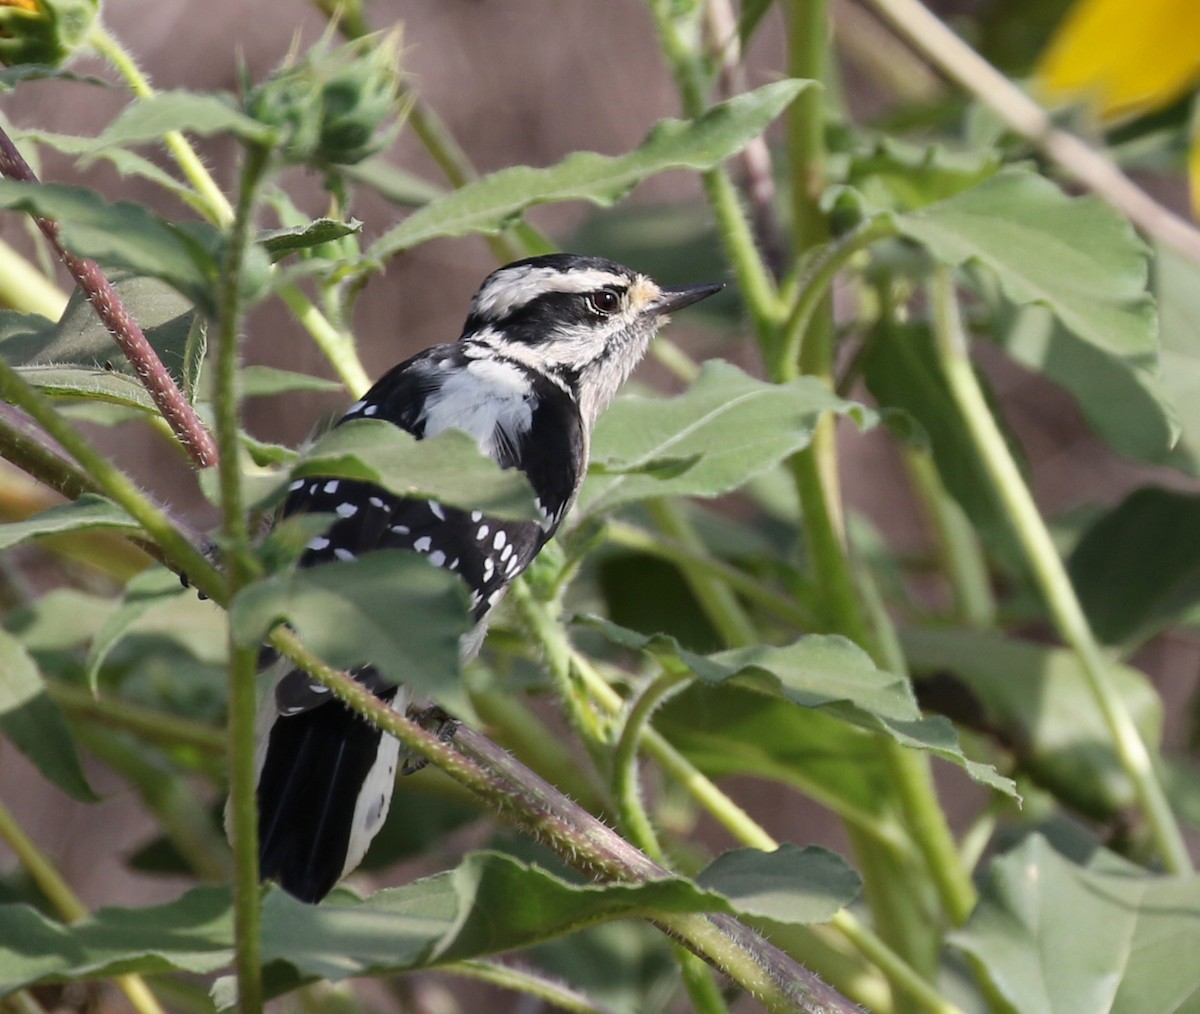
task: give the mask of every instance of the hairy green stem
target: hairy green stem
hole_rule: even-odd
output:
[[[181,170],[196,191],[198,208],[215,224],[226,228],[233,222],[234,210],[199,158],[191,144],[181,132],[172,130],[163,134],[163,142]],[[155,90],[131,56],[101,22],[97,21],[90,34],[88,41],[97,54],[108,61],[126,81],[138,98],[149,98],[155,96]]]
[[[307,330],[317,346],[326,357],[343,383],[354,397],[359,397],[371,386],[371,382],[359,358],[352,338],[341,331],[319,310],[297,285],[289,283],[280,286],[277,291],[280,298],[289,308],[298,321]]]
[[[270,160],[270,148],[252,145],[247,148],[242,169],[239,197],[218,282],[216,333],[214,345],[214,416],[216,436],[221,453],[218,472],[222,518],[222,559],[232,595],[256,576],[258,566],[251,552],[242,491],[241,453],[240,344],[242,271],[253,228],[259,190]],[[258,860],[258,838],[254,763],[255,747],[257,648],[238,646],[230,623],[228,627],[229,665],[228,748],[230,776],[230,826],[234,857],[234,912],[239,1010],[258,1014],[264,1003],[261,969],[261,917]]]
[[[0,801],[0,838],[12,851],[46,898],[66,922],[75,923],[87,917],[88,911],[48,858],[26,834],[9,810]],[[117,975],[114,980],[138,1014],[164,1014],[163,1009],[142,978],[138,974]]]
[[[968,434],[1011,521],[1015,533],[1058,632],[1078,656],[1091,694],[1101,711],[1122,767],[1129,777],[1153,839],[1166,870],[1179,875],[1193,872],[1190,856],[1147,747],[1114,686],[1107,661],[1085,615],[1049,531],[985,399],[969,357],[967,339],[960,319],[953,275],[944,268],[934,278],[932,294],[938,352],[952,395],[966,422]]]
[[[612,761],[612,784],[622,829],[630,840],[657,862],[666,866],[665,855],[641,798],[641,791],[638,773],[638,751],[643,734],[655,709],[669,696],[683,687],[690,679],[689,673],[668,671],[662,674],[648,685],[634,699],[622,726]]]

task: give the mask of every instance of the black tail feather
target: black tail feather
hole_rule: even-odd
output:
[[[300,713],[278,717],[272,727],[258,783],[260,877],[275,880],[292,895],[305,902],[316,903],[330,891],[344,873],[358,799],[378,755],[382,732],[338,702],[333,700]]]

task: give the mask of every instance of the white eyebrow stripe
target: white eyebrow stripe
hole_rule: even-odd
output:
[[[472,312],[485,319],[498,320],[507,316],[516,309],[547,293],[558,292],[588,292],[607,287],[628,288],[634,279],[603,270],[585,269],[562,271],[554,268],[525,265],[517,268],[501,269],[479,290],[472,302]]]

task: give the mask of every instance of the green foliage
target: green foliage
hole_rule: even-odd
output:
[[[498,978],[543,999],[549,977],[616,1011],[723,1008],[683,943],[772,1010],[850,1010],[836,989],[871,1010],[1171,1011],[1194,995],[1199,898],[1178,822],[1195,816],[1198,781],[1155,681],[1129,658],[1155,636],[1193,624],[1200,601],[1200,501],[1180,483],[1200,474],[1200,266],[1140,236],[1100,197],[1068,195],[1050,162],[1038,166],[980,110],[911,96],[868,126],[817,75],[828,33],[791,30],[785,63],[747,65],[763,86],[738,93],[739,53],[708,40],[722,5],[648,0],[684,115],[656,122],[633,106],[640,145],[478,174],[409,80],[394,36],[366,34],[382,11],[343,7],[341,49],[327,35],[240,92],[152,91],[94,18],[95,4],[32,0],[0,7],[0,60],[25,62],[0,76],[0,89],[51,76],[65,90],[97,83],[54,65],[87,40],[139,96],[85,137],[32,128],[18,137],[88,166],[101,159],[168,199],[131,203],[83,186],[0,178],[0,209],[56,221],[65,248],[103,269],[152,350],[130,363],[79,288],[59,316],[0,281],[0,455],[72,499],[59,503],[0,470],[0,734],[56,792],[94,805],[93,768],[135,795],[155,827],[127,864],[188,879],[175,902],[83,912],[41,848],[0,803],[0,835],[30,878],[0,877],[0,991],[113,978],[140,1011],[163,978],[192,1006],[261,1010],[261,1000],[321,983],[443,972]],[[481,656],[460,672],[468,605],[455,576],[398,550],[298,571],[293,562],[328,517],[268,518],[290,484],[352,480],[504,518],[537,519],[531,487],[455,431],[421,442],[382,421],[354,420],[294,448],[257,439],[243,428],[243,406],[311,421],[310,393],[345,407],[366,387],[360,340],[391,349],[407,318],[372,337],[353,311],[360,292],[428,242],[454,252],[481,236],[506,260],[561,246],[617,258],[665,283],[733,278],[725,297],[684,312],[657,348],[672,391],[621,395],[594,430],[590,472],[567,523],[499,610]],[[373,666],[468,724],[449,745],[379,707],[372,716],[432,765],[400,783],[390,818],[358,877],[315,908],[255,882],[244,835],[226,847],[219,806],[232,780],[234,825],[252,810],[254,659],[267,641],[351,696],[324,667]],[[992,365],[1004,355],[1070,396],[1099,448],[1160,467],[1156,486],[1087,501],[1074,516],[1047,520],[1027,491],[1049,444],[1011,414],[1011,379],[992,387]],[[180,450],[209,426],[222,459],[186,493],[130,452],[128,423]],[[747,47],[772,32],[776,16],[825,18],[824,4],[750,2],[725,27]],[[541,235],[525,218],[539,206],[583,203],[590,215],[574,235]],[[408,117],[446,179],[418,176],[389,146]],[[188,139],[211,139],[238,151],[236,174],[216,183]],[[666,172],[695,196],[662,207],[626,196]],[[697,322],[721,355],[698,365],[669,341]],[[1016,65],[1029,65],[1031,36],[1000,41],[987,14],[975,26]],[[905,63],[887,47],[858,56],[894,90]],[[897,540],[892,513],[927,518],[926,541]],[[904,463],[865,474],[856,450],[866,444]],[[822,840],[848,840],[846,858],[807,844],[815,814]],[[1070,816],[1074,846],[1055,851],[1036,831],[1060,832]],[[870,486],[873,524],[842,493]],[[712,822],[738,847],[714,857]],[[180,393],[166,412],[149,375]],[[294,1002],[317,1010],[330,999],[319,988]],[[269,340],[277,367],[247,362]],[[530,833],[490,833],[492,817]],[[945,798],[970,779],[971,803]],[[313,336],[321,366],[294,342]],[[747,186],[727,163],[746,154]],[[770,827],[801,835],[777,847]],[[517,950],[512,964],[475,963]]]

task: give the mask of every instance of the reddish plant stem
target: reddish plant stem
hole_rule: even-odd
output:
[[[36,223],[58,254],[79,287],[130,363],[166,421],[196,465],[201,468],[216,465],[219,456],[215,441],[174,381],[112,285],[95,262],[72,254],[62,243],[58,223],[50,219],[34,216]],[[13,180],[36,183],[38,179],[5,132],[0,127],[0,173]]]

